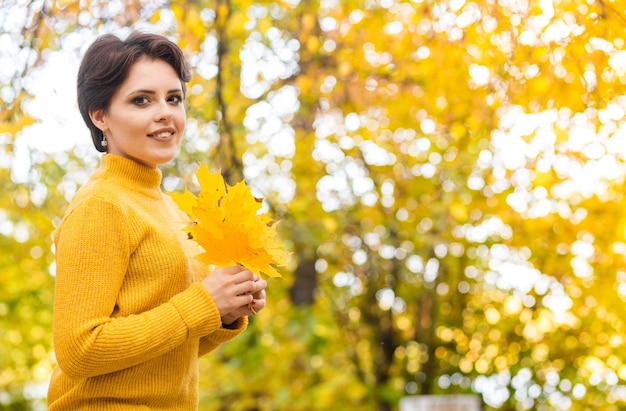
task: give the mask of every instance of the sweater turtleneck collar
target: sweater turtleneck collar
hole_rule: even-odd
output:
[[[131,189],[141,191],[151,196],[160,197],[162,193],[160,187],[162,179],[161,169],[148,167],[133,160],[120,156],[112,154],[105,154],[102,158],[100,167],[96,174],[101,178],[114,181]]]

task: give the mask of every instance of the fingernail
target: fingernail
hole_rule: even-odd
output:
[[[253,299],[250,303],[251,305],[255,305],[256,303]]]

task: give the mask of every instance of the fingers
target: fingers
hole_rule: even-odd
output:
[[[217,268],[213,270],[212,274],[203,280],[203,284],[214,300],[222,317],[223,321],[238,318],[242,316],[253,315],[264,308],[266,304],[266,293],[267,281],[263,280],[259,276],[240,266],[230,266],[232,267]]]
[[[249,280],[258,279],[258,276],[257,276],[249,270],[241,266],[235,266],[221,267],[215,268],[212,272],[212,274],[226,276],[230,277],[233,281],[237,283]]]
[[[266,302],[265,298],[261,298],[263,299],[252,299],[252,300],[245,308],[250,312],[247,312],[243,315],[251,315],[249,314],[256,315],[261,309],[265,308]]]
[[[256,300],[264,300],[266,294],[265,290],[268,283],[264,280],[260,280],[255,282],[249,283],[245,283],[246,290],[238,296],[246,299],[245,304],[254,304]]]
[[[266,293],[265,289],[267,282],[263,280],[260,280],[255,283],[262,283],[256,286],[258,290],[254,293],[246,293],[239,296],[240,297],[245,298],[245,303],[229,314],[239,317],[240,316],[255,315],[261,310],[265,308],[266,304]],[[258,289],[260,286],[263,289]]]
[[[253,299],[250,304],[254,309],[255,313],[265,308],[266,304],[265,294],[262,295],[264,296],[257,298],[253,298]]]
[[[253,293],[252,294],[255,300],[258,299],[264,299],[266,294],[266,292],[264,288]]]
[[[241,317],[246,316],[256,315],[260,311],[266,307],[265,291],[260,298],[253,298],[251,294],[247,294],[243,296],[241,296],[246,298],[247,303],[240,306],[231,311],[223,316],[222,315],[222,320],[224,324],[229,324]]]
[[[254,283],[260,279],[257,275],[253,274],[250,270],[245,269],[239,266],[230,266],[232,267],[216,268],[210,276],[221,278],[220,282],[226,287],[232,287],[232,289],[235,293],[237,295],[254,292],[257,287]]]
[[[241,294],[245,294],[256,295],[260,292],[266,289],[267,285],[267,281],[261,279],[257,275],[253,275],[252,279],[246,280],[239,283],[238,286]]]
[[[256,299],[257,297],[255,296],[259,295],[260,292],[264,292],[267,286],[267,281],[259,279],[255,281],[252,281],[251,285],[251,289],[248,293],[254,295]]]
[[[224,274],[230,275],[233,284],[241,285],[242,289],[241,293],[246,293],[253,294],[267,287],[267,282],[252,272],[239,266],[233,266],[229,267],[221,268],[215,270],[220,270]]]

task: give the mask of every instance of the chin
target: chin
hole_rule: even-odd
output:
[[[175,156],[170,156],[166,157],[154,158],[153,163],[157,165],[157,166],[169,163],[175,159]]]
[[[164,164],[168,163],[174,160],[177,155],[178,151],[178,149],[167,152],[162,152],[155,155],[152,160],[156,165]]]

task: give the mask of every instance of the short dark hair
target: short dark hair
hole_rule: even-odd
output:
[[[99,36],[87,50],[83,58],[78,72],[77,85],[77,97],[79,110],[90,132],[95,148],[102,153],[107,149],[101,145],[102,133],[92,122],[89,113],[99,110],[107,110],[114,95],[126,79],[131,67],[139,60],[144,57],[163,60],[173,68],[181,81],[183,93],[186,93],[186,84],[191,78],[189,67],[181,49],[173,42],[161,35],[134,31],[124,41],[112,34]]]

